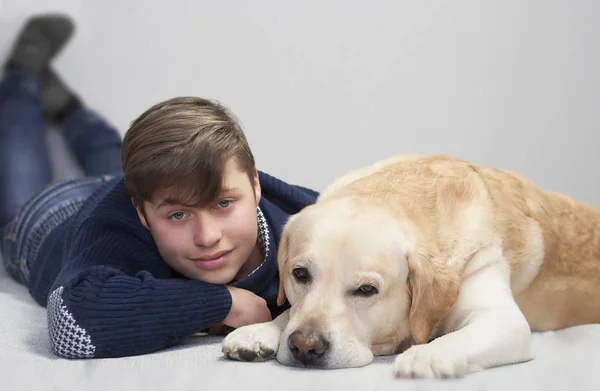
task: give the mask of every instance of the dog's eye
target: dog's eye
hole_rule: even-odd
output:
[[[308,283],[310,280],[310,276],[307,269],[303,267],[299,267],[294,269],[292,273],[295,279],[300,283]]]
[[[367,297],[372,296],[378,294],[378,289],[372,285],[368,284],[364,284],[359,287],[354,293],[356,296],[360,296]]]

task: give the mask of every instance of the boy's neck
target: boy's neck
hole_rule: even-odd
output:
[[[259,266],[263,263],[265,255],[263,252],[262,246],[257,242],[253,250],[248,259],[244,264],[235,277],[235,281],[239,281],[246,277],[251,273]]]

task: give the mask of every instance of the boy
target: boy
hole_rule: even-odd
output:
[[[2,248],[7,270],[27,286],[37,302],[48,307],[48,321],[52,348],[57,355],[68,358],[117,357],[148,353],[168,347],[197,332],[221,325],[231,328],[270,320],[285,308],[277,308],[278,274],[276,260],[276,247],[282,227],[289,215],[314,202],[318,194],[312,190],[288,184],[256,170],[253,156],[243,132],[234,116],[223,106],[201,98],[175,98],[153,106],[134,121],[124,137],[121,150],[122,175],[115,157],[119,150],[118,133],[78,104],[61,116],[66,138],[86,172],[86,177],[52,185],[37,193],[22,207],[23,195],[40,186],[19,175],[18,158],[40,152],[41,112],[47,111],[43,99],[41,111],[34,81],[40,78],[42,98],[47,84],[48,63],[70,34],[63,33],[51,42],[40,26],[64,24],[64,18],[40,17],[27,25],[13,52],[13,58],[25,40],[28,47],[55,48],[37,57],[35,67],[11,59],[0,89],[0,137],[20,146],[20,151],[1,158],[2,182],[0,186],[0,222],[6,225]],[[44,172],[48,168],[47,152],[43,151],[36,167],[29,167],[29,172]],[[27,107],[29,117],[12,115],[20,106]],[[78,115],[85,119],[73,127]],[[53,82],[63,90],[68,91],[62,83]]]

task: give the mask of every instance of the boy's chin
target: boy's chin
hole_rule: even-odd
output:
[[[235,281],[234,280],[236,275],[236,271],[226,270],[216,270],[214,271],[198,273],[196,272],[194,276],[190,276],[190,278],[212,284],[229,284]]]

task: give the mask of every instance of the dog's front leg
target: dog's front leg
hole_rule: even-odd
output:
[[[275,358],[278,350],[281,335],[289,320],[289,310],[287,310],[270,322],[260,323],[241,327],[233,331],[223,340],[222,347],[222,352],[229,358],[244,361],[263,361]]]
[[[427,378],[458,377],[490,367],[526,361],[533,359],[531,331],[526,319],[514,301],[510,287],[508,265],[502,260],[489,264],[466,278],[463,282],[457,301],[443,323],[442,334],[447,333],[427,344],[415,345],[397,357],[394,363],[394,371],[397,376],[406,377],[423,377]]]

